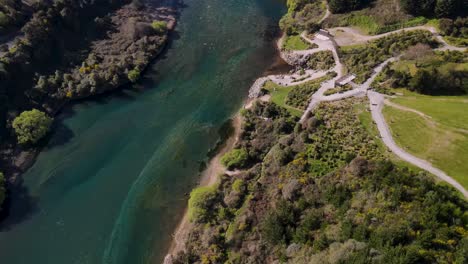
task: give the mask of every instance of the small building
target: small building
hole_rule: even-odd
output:
[[[338,78],[335,82],[335,86],[339,86],[340,87],[344,86],[354,80],[357,77],[353,74],[349,74],[344,76],[340,78]]]

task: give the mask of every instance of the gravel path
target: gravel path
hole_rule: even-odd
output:
[[[382,111],[384,104],[385,99],[384,95],[369,90],[368,95],[370,103],[370,106],[372,117],[376,124],[382,139],[385,145],[396,155],[402,159],[412,164],[433,174],[442,180],[448,183],[454,187],[458,190],[468,199],[468,192],[462,185],[439,169],[433,167],[431,163],[427,162],[427,161],[416,157],[410,154],[399,147],[395,142],[391,134],[391,132],[383,116]]]
[[[443,46],[437,50],[450,50],[465,51],[466,48],[452,46],[445,41],[442,36],[440,36],[436,28],[428,26],[415,26],[394,31],[377,35],[364,35],[358,30],[354,28],[346,27],[339,27],[333,28],[329,30],[335,37],[335,41],[341,46],[364,44],[370,41],[378,39],[392,34],[399,33],[404,31],[425,30],[430,31],[435,37],[439,42],[443,44]]]
[[[302,33],[301,36],[304,40],[312,44],[317,44],[319,48],[303,51],[296,51],[297,55],[306,55],[325,50],[331,50],[335,61],[335,67],[331,70],[337,72],[337,77],[322,83],[318,91],[312,95],[311,99],[308,106],[300,120],[301,123],[307,119],[308,115],[320,102],[341,100],[350,97],[368,95],[372,117],[377,126],[383,142],[392,152],[400,158],[418,167],[431,173],[440,179],[448,183],[461,192],[468,199],[468,192],[462,185],[442,171],[434,167],[427,161],[416,157],[406,152],[397,145],[394,140],[383,116],[382,111],[385,100],[385,95],[373,91],[369,91],[371,85],[375,79],[388,63],[398,60],[399,56],[388,59],[376,67],[371,77],[362,84],[359,85],[353,84],[354,89],[347,92],[324,96],[324,93],[329,89],[334,88],[334,82],[344,74],[344,68],[340,60],[335,44],[342,45],[351,45],[363,43],[403,31],[420,30],[427,30],[433,33],[437,40],[444,45],[437,50],[453,50],[464,51],[466,48],[461,48],[450,45],[441,37],[433,27],[423,26],[418,26],[399,30],[374,36],[369,36],[363,35],[355,29],[344,27],[331,29],[331,32],[337,33],[341,31],[338,35],[335,39],[323,40],[317,38],[309,39],[306,32]],[[272,76],[263,77],[257,80],[250,90],[249,97],[254,98],[258,97],[261,88],[266,80],[273,80],[282,85],[291,85],[291,81],[284,81],[291,79],[292,75],[282,75],[280,78]],[[303,81],[309,81],[316,76],[312,76]],[[342,36],[347,34],[346,39]]]

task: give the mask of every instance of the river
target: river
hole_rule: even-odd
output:
[[[178,26],[169,48],[145,74],[137,89],[117,92],[110,96],[103,96],[70,106],[58,117],[60,121],[46,148],[41,152],[33,166],[23,176],[23,190],[13,193],[10,217],[0,227],[0,262],[11,264],[65,264],[99,263],[119,264],[160,263],[170,245],[171,235],[180,220],[187,201],[186,195],[198,182],[200,169],[208,151],[214,146],[219,138],[219,129],[241,106],[253,81],[273,64],[278,57],[271,39],[279,19],[285,11],[284,0],[185,0]]]

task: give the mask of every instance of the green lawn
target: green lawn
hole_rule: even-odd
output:
[[[290,106],[285,103],[287,95],[292,88],[293,87],[287,87],[275,84],[274,82],[269,81],[267,82],[266,82],[263,88],[269,91],[269,92],[271,96],[271,102],[272,102],[287,109],[292,115],[296,116],[301,117],[303,112],[300,110],[296,108]]]
[[[458,131],[457,129],[438,122],[435,118],[425,118],[415,113],[401,110],[387,106],[382,110],[386,120],[389,125],[396,143],[409,152],[416,156],[427,160],[454,178],[464,186],[468,188],[468,149],[468,133]]]
[[[422,95],[402,89],[398,89],[394,92],[405,94],[403,95],[391,100],[391,101],[403,106],[405,106],[419,111],[433,118],[437,122],[450,127],[468,130],[468,96],[432,96]]]
[[[306,50],[312,48],[312,45],[311,45],[305,41],[304,41],[300,35],[293,35],[291,36],[286,36],[286,37],[283,44],[283,48],[287,50]]]

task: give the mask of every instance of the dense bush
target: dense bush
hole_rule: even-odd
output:
[[[364,7],[369,4],[372,0],[329,0],[328,3],[331,12],[334,13],[342,13],[351,11],[359,9]]]
[[[188,214],[190,221],[197,222],[204,222],[209,220],[209,216],[212,215],[211,208],[215,201],[216,195],[216,187],[200,187],[193,190],[190,195],[188,210]]]
[[[434,16],[441,17],[446,17],[467,16],[466,1],[462,0],[400,0],[402,6],[407,13],[414,15],[420,15],[432,17]]]
[[[463,53],[456,51],[432,52],[428,53],[420,45],[418,50],[413,51],[410,48],[410,53],[405,53],[400,62],[397,62],[384,70],[382,79],[391,87],[404,87],[416,92],[424,94],[437,95],[445,95],[468,94],[468,70],[462,66],[466,63],[466,58]],[[400,67],[397,65],[410,65],[412,71],[407,67]]]
[[[333,55],[334,54],[330,51],[322,51],[312,54],[307,62],[307,66],[313,69],[320,70],[327,70],[333,67],[335,63]]]
[[[162,34],[166,32],[167,28],[167,23],[164,21],[153,21],[151,25],[154,30],[159,34]]]
[[[320,87],[321,82],[313,81],[294,86],[288,94],[286,98],[286,104],[300,109],[304,109],[306,108],[311,97]]]
[[[442,19],[439,20],[439,28],[442,34],[451,36],[456,37],[468,37],[468,18],[460,18],[460,17],[454,20],[446,18]]]
[[[53,121],[47,114],[36,109],[31,110],[22,112],[19,116],[14,119],[13,123],[13,127],[16,133],[17,139],[20,144],[26,144],[30,143],[34,144],[42,138],[47,134]]]
[[[248,154],[246,150],[242,148],[243,149],[234,149],[224,155],[221,160],[222,164],[228,168],[229,169],[238,168],[242,168],[246,166],[247,164],[248,158]]]
[[[325,9],[321,0],[287,0],[288,9],[288,13],[280,20],[280,27],[282,31],[289,35],[302,33],[300,31],[306,30],[309,32],[313,32],[317,31],[321,27],[317,24],[320,19],[325,13]]]

